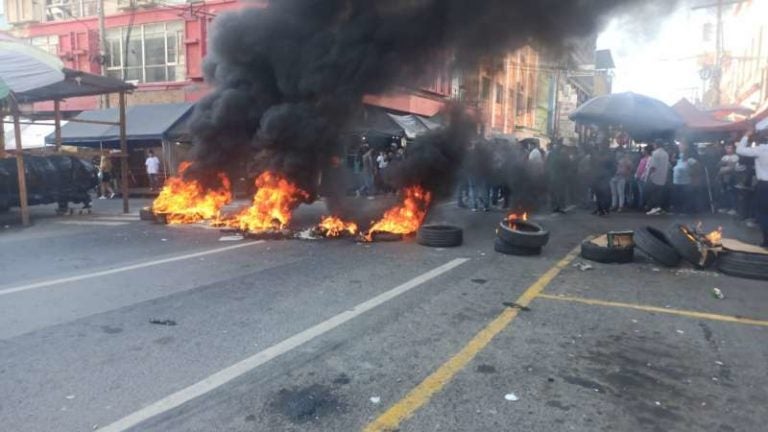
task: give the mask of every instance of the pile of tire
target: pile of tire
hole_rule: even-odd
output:
[[[496,232],[497,236],[495,240],[494,247],[495,251],[506,255],[527,256],[540,255],[544,246],[548,243],[550,234],[545,228],[536,223],[528,221],[518,221],[511,227],[506,220],[500,222]]]

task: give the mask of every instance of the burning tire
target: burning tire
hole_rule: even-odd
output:
[[[768,280],[768,255],[754,253],[725,251],[719,254],[717,265],[718,270],[722,273],[737,277],[762,280]]]
[[[693,237],[689,228],[684,225],[679,224],[675,224],[668,229],[666,233],[671,244],[681,257],[695,266],[701,268],[705,268],[710,266],[714,262],[715,254],[709,251],[704,251],[703,245]]]
[[[423,225],[418,231],[417,236],[417,240],[419,244],[430,247],[455,247],[460,246],[463,242],[463,233],[462,229],[454,226],[446,225]]]
[[[663,232],[653,227],[648,226],[636,230],[634,234],[634,240],[636,247],[657,262],[668,267],[674,267],[679,265],[681,258],[668,239]]]
[[[616,248],[609,248],[607,245],[599,244],[595,241],[601,241],[598,239],[581,242],[581,257],[588,260],[603,263],[628,263],[633,261],[634,257],[634,247]]]
[[[495,251],[506,255],[525,256],[529,256],[540,255],[542,251],[542,247],[525,247],[513,245],[508,243],[504,241],[500,238],[495,239],[494,248]]]
[[[541,249],[549,241],[549,232],[542,227],[541,225],[527,221],[516,221],[512,229],[507,221],[501,221],[497,230],[497,235],[498,239],[511,246],[532,249],[536,248]]]

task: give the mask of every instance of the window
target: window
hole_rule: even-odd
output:
[[[97,16],[98,0],[45,0],[45,21],[53,21],[68,20],[81,17]]]
[[[169,22],[164,23],[135,26],[130,30],[126,28],[111,29],[107,31],[106,51],[107,55],[107,75],[129,81],[144,82],[160,82],[181,81],[185,80],[184,69],[184,51],[181,47],[183,39],[183,22]]]
[[[503,103],[504,89],[502,85],[497,83],[496,86],[496,95],[495,99],[497,104],[501,104]]]
[[[486,77],[482,77],[482,82],[481,97],[483,100],[487,100],[490,98],[491,86],[491,82],[490,78]]]
[[[53,55],[58,55],[59,43],[59,35],[53,35],[51,36],[46,36],[36,37],[29,39],[31,45],[36,47]]]

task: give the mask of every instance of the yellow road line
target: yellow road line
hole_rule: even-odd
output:
[[[593,305],[631,309],[649,312],[655,312],[686,317],[727,322],[750,325],[764,326],[768,327],[768,321],[745,318],[733,316],[686,310],[667,308],[645,305],[616,302],[575,297],[544,294],[540,294],[538,298],[551,300],[555,300]]]
[[[448,384],[460,370],[464,368],[481,351],[490,343],[492,339],[509,325],[519,313],[519,308],[507,308],[469,341],[465,347],[436,370],[375,420],[364,428],[365,432],[395,431],[403,421],[410,417]],[[523,293],[515,302],[522,306],[528,306],[542,291],[579,253],[579,246],[546,272]]]

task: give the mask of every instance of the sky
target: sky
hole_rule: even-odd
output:
[[[640,26],[633,24],[630,18],[625,17],[613,19],[598,38],[597,49],[611,49],[616,66],[614,78],[614,92],[632,91],[657,98],[669,104],[673,104],[683,97],[693,100],[702,95],[702,83],[696,56],[711,46],[711,51],[714,51],[714,41],[706,44],[703,40],[703,26],[705,22],[714,22],[711,12],[691,9],[689,3],[657,21],[654,25]]]

